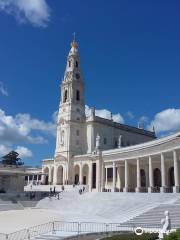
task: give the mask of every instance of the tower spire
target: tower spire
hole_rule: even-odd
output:
[[[77,52],[78,46],[77,42],[76,41],[76,34],[74,31],[73,35],[73,39],[71,43],[71,48],[70,53],[74,53]]]

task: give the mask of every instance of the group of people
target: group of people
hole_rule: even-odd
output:
[[[80,196],[83,192],[84,194],[85,189],[84,185],[83,188],[80,188],[79,191]]]
[[[54,185],[53,189],[51,186],[50,189],[49,196],[51,199],[52,196],[57,197],[58,201],[60,198],[60,193],[64,191],[65,189],[65,188],[62,184],[61,188],[61,192],[56,192],[56,188]]]

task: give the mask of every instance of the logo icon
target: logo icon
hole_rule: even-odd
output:
[[[135,234],[139,236],[143,234],[144,230],[140,227],[136,227],[138,228],[135,228]]]

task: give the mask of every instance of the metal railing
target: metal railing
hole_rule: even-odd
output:
[[[48,234],[59,232],[65,232],[74,233],[74,235],[84,234],[95,233],[103,233],[129,231],[127,232],[132,232],[134,231],[136,227],[141,227],[140,224],[136,225],[131,223],[128,224],[124,223],[110,223],[88,222],[73,222],[53,221],[55,222],[51,222],[39,225],[8,234],[6,234],[0,233],[0,240],[29,240],[35,237],[45,234],[50,233]],[[149,230],[156,229],[158,232],[160,228],[160,225],[147,225],[143,224],[143,229]],[[177,226],[172,226],[173,230],[177,228]]]
[[[32,227],[8,234],[0,234],[0,240],[28,240],[41,235],[49,233],[62,232],[70,232],[75,234],[73,235],[76,235],[86,233],[101,233],[114,232],[127,231],[131,232],[134,231],[135,227],[138,227],[133,224],[108,223],[88,222],[72,222],[54,221],[56,222],[51,222]],[[146,228],[151,229],[159,229],[159,226],[155,225],[157,226],[146,226]]]

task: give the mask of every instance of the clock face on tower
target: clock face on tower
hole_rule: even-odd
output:
[[[77,72],[76,77],[77,80],[78,78],[79,80],[80,76]]]

